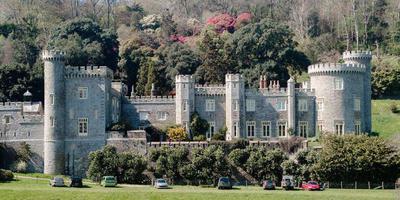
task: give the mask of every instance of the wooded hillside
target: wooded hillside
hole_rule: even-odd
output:
[[[260,74],[264,74],[270,79],[278,79],[284,85],[289,76],[300,77],[310,63],[339,61],[341,52],[346,50],[367,49],[374,51],[373,68],[373,93],[375,97],[396,96],[400,90],[400,2],[396,0],[244,0],[135,0],[1,0],[0,8],[0,101],[13,100],[21,100],[26,89],[31,90],[36,100],[41,100],[43,95],[43,65],[39,55],[42,49],[60,49],[67,53],[67,65],[106,65],[115,71],[117,77],[130,86],[134,85],[136,93],[140,95],[149,95],[152,83],[156,84],[160,94],[169,94],[173,89],[173,79],[176,74],[194,74],[200,83],[224,83],[224,73],[243,73],[248,86],[254,86]]]

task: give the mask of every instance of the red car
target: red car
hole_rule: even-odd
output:
[[[307,190],[320,190],[320,184],[319,186],[318,182],[314,181],[308,181],[307,183],[303,183],[302,185],[302,189]]]

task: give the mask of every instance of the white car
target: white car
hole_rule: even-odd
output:
[[[61,177],[53,177],[50,181],[50,185],[53,187],[61,187],[65,186],[64,183],[64,179]]]
[[[154,187],[158,189],[167,188],[169,188],[167,181],[164,179],[156,179],[155,184],[154,182]]]

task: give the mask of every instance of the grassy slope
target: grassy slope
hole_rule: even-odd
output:
[[[283,191],[279,190],[273,191],[265,191],[258,187],[244,187],[232,190],[218,190],[214,188],[206,188],[186,186],[177,186],[172,189],[166,190],[157,190],[149,186],[140,186],[109,188],[102,188],[97,185],[86,188],[50,188],[47,181],[22,179],[17,181],[13,181],[8,183],[0,183],[0,193],[1,199],[33,199],[37,200],[44,199],[93,199],[97,200],[104,199],[160,199],[164,200],[173,199],[191,200],[198,199],[217,199],[221,200],[244,199],[250,199],[254,200],[263,199],[272,199],[276,200],[291,199],[303,200],[308,199],[340,199],[344,200],[351,199],[375,200],[384,199],[394,199],[396,191],[392,190],[336,190],[330,189],[320,192],[298,191]]]
[[[400,133],[400,113],[396,114],[391,112],[390,110],[390,106],[392,103],[396,103],[400,109],[400,100],[390,100],[386,99],[384,100],[373,100],[372,103],[372,127],[373,131],[379,133],[379,136],[387,139],[391,138],[395,135]]]

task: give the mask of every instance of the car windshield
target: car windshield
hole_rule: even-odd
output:
[[[105,179],[108,181],[114,181],[114,177],[106,177]]]
[[[317,182],[311,181],[309,181],[308,184],[314,185],[318,185]]]
[[[59,177],[57,177],[56,176],[55,181],[63,181],[63,179]]]
[[[227,178],[220,178],[220,181],[223,182],[229,182],[229,179]]]
[[[157,180],[158,183],[166,183],[166,181],[162,179]]]

